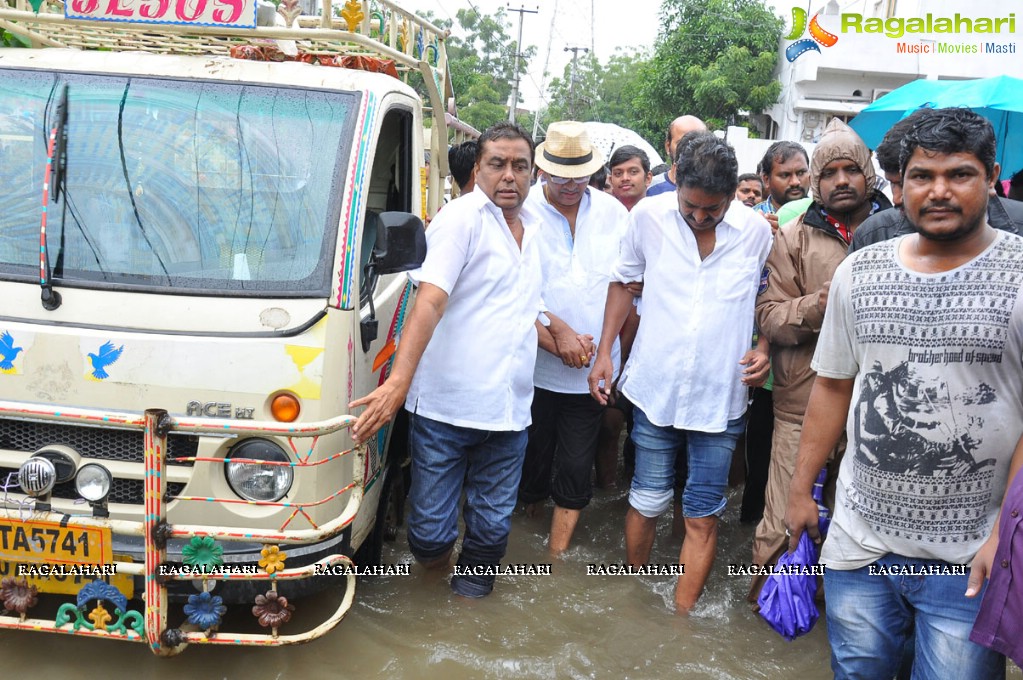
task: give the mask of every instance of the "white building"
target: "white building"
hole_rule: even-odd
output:
[[[761,135],[767,138],[815,143],[833,116],[848,121],[872,101],[895,88],[916,79],[962,79],[1023,74],[1023,3],[987,0],[810,0],[807,21],[819,12],[818,25],[838,38],[834,45],[803,53],[790,63],[784,53],[793,40],[781,40],[778,77],[784,88],[779,102],[758,118]],[[896,38],[900,21],[905,29],[913,17],[926,22],[928,13],[933,21],[946,17],[954,23],[959,14],[959,32],[906,33]],[[998,33],[966,32],[979,18],[1002,19]],[[866,31],[882,27],[869,19],[885,21],[890,18],[888,34]],[[1005,53],[988,53],[990,43],[1005,48]],[[861,15],[859,23],[849,15]],[[792,24],[787,20],[786,35]]]

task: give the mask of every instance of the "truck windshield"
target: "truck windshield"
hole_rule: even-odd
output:
[[[0,279],[33,280],[39,276],[39,232],[48,136],[56,114],[56,101],[65,82],[69,87],[65,204],[51,203],[48,209],[47,246],[55,284],[92,287],[125,286],[215,295],[316,296],[329,292],[344,168],[347,162],[357,94],[233,83],[0,69],[0,240]]]

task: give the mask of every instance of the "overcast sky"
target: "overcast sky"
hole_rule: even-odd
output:
[[[561,77],[572,56],[565,47],[593,48],[600,61],[604,63],[617,47],[652,47],[658,31],[661,0],[626,0],[622,3],[605,0],[457,0],[401,0],[402,6],[415,11],[431,10],[436,16],[453,20],[458,9],[474,7],[482,14],[491,15],[504,6],[510,19],[508,31],[513,40],[517,38],[519,13],[507,10],[523,7],[528,10],[539,10],[538,14],[523,14],[523,46],[535,45],[538,51],[530,64],[530,72],[520,86],[525,108],[536,109],[544,83],[544,65],[549,55],[547,83],[551,77]],[[780,12],[787,16],[788,9],[795,1],[802,6],[806,0],[775,0],[771,5],[786,8]]]

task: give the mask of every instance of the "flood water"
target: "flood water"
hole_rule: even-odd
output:
[[[550,576],[499,577],[494,593],[484,600],[470,601],[452,596],[446,578],[411,567],[411,575],[360,581],[353,609],[336,630],[309,644],[276,649],[191,647],[172,659],[155,658],[144,645],[85,639],[51,634],[0,631],[5,677],[80,677],[84,672],[106,678],[226,679],[441,678],[569,678],[814,679],[831,677],[824,622],[820,621],[810,635],[787,643],[754,614],[744,600],[749,578],[727,576],[727,564],[748,562],[752,528],[738,523],[739,489],[733,489],[723,521],[717,561],[704,596],[688,619],[672,613],[674,578],[666,577],[586,576],[586,564],[624,560],[622,525],[627,505],[626,491],[599,492],[583,514],[572,548],[553,568]],[[545,543],[551,506],[537,517],[527,519],[520,510],[513,519],[512,540],[505,563],[549,563]],[[668,564],[676,562],[681,541],[671,538],[669,517],[661,519],[651,563]],[[384,563],[410,563],[403,531],[396,542],[385,546]],[[306,601],[298,604],[306,610],[327,604]],[[1010,678],[1023,677],[1010,662]]]

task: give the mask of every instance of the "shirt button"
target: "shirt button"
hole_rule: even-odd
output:
[[[1008,568],[1009,567],[1009,563],[1008,560],[1002,560],[1001,562],[1001,566],[1004,568]]]
[[[1019,514],[1018,510],[1013,509],[1011,513],[1010,512],[1011,517],[1015,518],[1019,516]]]

